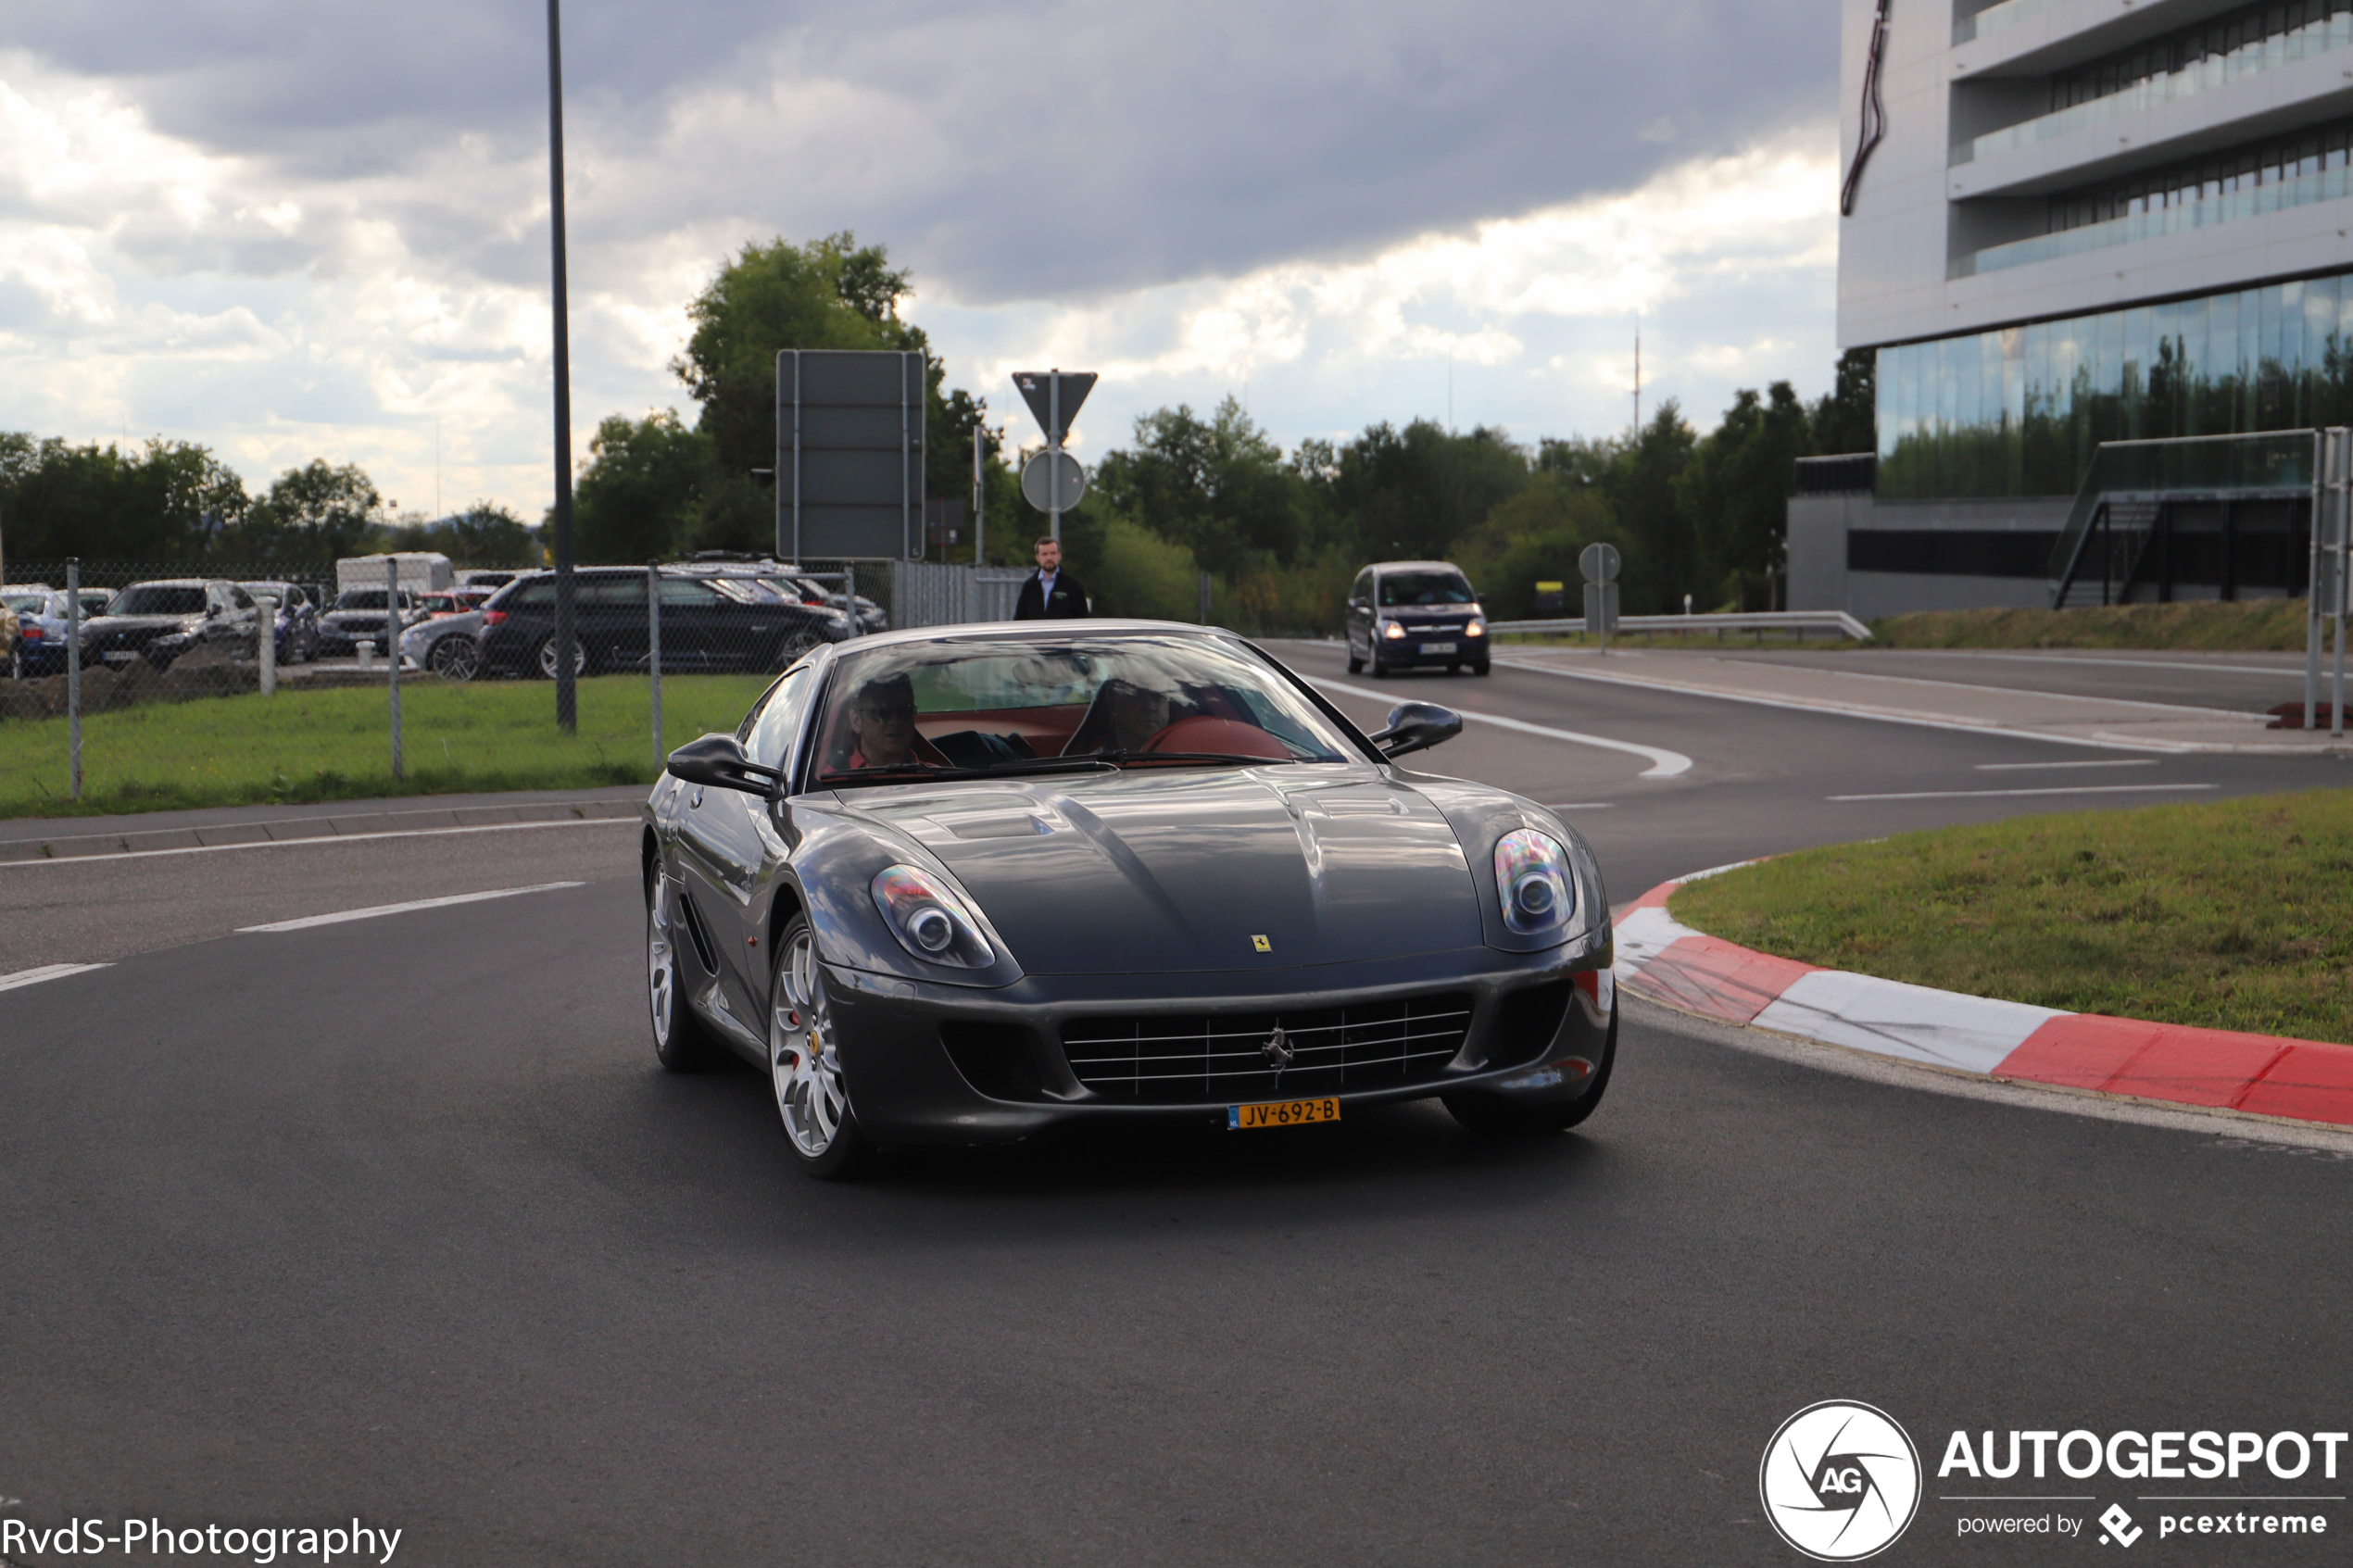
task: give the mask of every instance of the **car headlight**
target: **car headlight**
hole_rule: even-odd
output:
[[[1406,634],[1405,629],[1402,623],[1394,621],[1383,621],[1382,625],[1382,636],[1391,640],[1402,640]]]
[[[989,968],[996,957],[971,912],[960,898],[931,872],[900,863],[879,872],[872,882],[873,897],[892,932],[912,955],[929,963],[970,969]]]
[[[1559,843],[1544,833],[1523,828],[1504,835],[1494,847],[1494,868],[1504,923],[1513,934],[1529,935],[1564,928],[1576,910],[1576,897],[1565,850]]]
[[[1477,637],[1484,635],[1486,630],[1483,621],[1474,617],[1467,623],[1465,629],[1466,636]]]

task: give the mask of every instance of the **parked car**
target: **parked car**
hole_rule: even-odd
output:
[[[371,640],[380,654],[390,655],[391,639],[387,637],[386,588],[354,588],[339,593],[331,609],[318,619],[320,657],[351,657],[359,640]],[[426,619],[420,596],[404,589],[400,594],[397,613],[400,627],[405,628]]]
[[[470,570],[456,573],[456,581],[459,586],[492,591],[504,586],[521,573],[517,571],[500,570]]]
[[[1378,562],[1361,571],[1350,591],[1345,632],[1349,671],[1359,672],[1368,664],[1376,679],[1400,669],[1428,666],[1488,675],[1490,669],[1486,618],[1473,589],[1461,571],[1450,562],[1423,560]]]
[[[202,645],[220,646],[241,657],[253,658],[258,644],[258,610],[250,596],[238,584],[224,580],[182,579],[144,582],[122,589],[82,630],[83,662],[120,666],[143,657],[157,669],[167,668],[182,655]]]
[[[853,635],[848,618],[830,610],[785,602],[739,581],[683,569],[661,577],[663,669],[681,671],[771,671],[782,669],[810,648]],[[576,672],[646,668],[650,639],[644,569],[587,569],[575,573]],[[558,667],[554,644],[556,580],[552,571],[526,573],[499,592],[485,608],[482,645],[484,668],[491,672],[553,678]]]
[[[399,647],[404,666],[429,671],[447,681],[459,682],[475,680],[483,670],[481,640],[486,612],[479,608],[428,619],[404,632]]]
[[[647,803],[641,843],[649,1010],[657,1059],[679,1072],[728,1049],[764,1070],[790,1155],[810,1175],[848,1175],[875,1146],[1010,1142],[1060,1124],[1212,1123],[1238,1131],[1330,1122],[1387,1102],[1436,1098],[1476,1134],[1540,1135],[1580,1123],[1604,1097],[1618,1034],[1609,904],[1592,851],[1561,814],[1506,791],[1413,771],[1399,759],[1460,734],[1462,718],[1434,704],[1403,703],[1367,737],[1307,683],[1232,633],[1161,622],[1111,621],[906,632],[817,649],[762,694],[735,734],[709,734],[672,754]]]
[[[16,643],[19,673],[29,678],[62,673],[68,667],[70,633],[66,590],[21,593],[12,589],[0,598],[15,610],[17,621]],[[85,589],[81,592],[85,635],[85,664],[88,646],[86,636],[88,624],[104,612],[113,595],[108,589]]]
[[[822,583],[792,565],[743,552],[704,551],[696,553],[689,564],[695,572],[719,577],[752,579],[773,583],[783,595],[799,597],[800,602],[830,608],[846,615],[855,613],[861,632],[870,633],[889,630],[887,614],[873,599],[858,595],[854,613],[845,593]]]
[[[294,664],[314,659],[320,655],[319,611],[310,593],[301,584],[283,581],[253,581],[240,584],[251,595],[271,597],[276,603],[274,646],[275,659],[282,664]]]

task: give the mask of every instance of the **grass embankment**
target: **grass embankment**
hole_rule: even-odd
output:
[[[1798,960],[1944,989],[2078,1011],[2353,1044],[2353,789],[2218,802],[2029,818],[1794,853],[1680,888],[1669,905],[1676,919],[1728,941]]]
[[[92,815],[243,804],[649,784],[659,771],[651,752],[648,683],[618,675],[578,683],[577,734],[566,737],[554,727],[554,686],[543,682],[500,682],[457,685],[424,680],[402,684],[405,778],[390,776],[387,693],[382,688],[337,688],[150,704],[84,717],[84,795],[78,806],[68,798],[68,721],[62,718],[0,722],[0,817]],[[708,731],[734,729],[768,676],[693,676],[664,679],[665,743],[673,747]]]
[[[2301,651],[2305,645],[2307,604],[2303,598],[2077,607],[2062,610],[2030,608],[1917,612],[1871,622],[1876,646],[1901,648],[2094,648],[2235,651]]]

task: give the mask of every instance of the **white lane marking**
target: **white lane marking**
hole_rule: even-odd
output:
[[[1988,771],[2069,769],[2140,767],[2157,765],[2158,759],[2136,759],[2077,760],[2050,762],[1975,764],[1973,770]]]
[[[47,981],[102,969],[112,965],[103,963],[58,963],[0,976],[0,991],[6,991]]]
[[[1972,659],[1994,659],[2046,663],[2058,665],[2083,664],[2138,669],[2158,669],[2233,673],[2293,678],[2300,677],[2302,671],[2299,666],[2260,667],[2222,666],[2182,661],[2158,661],[2064,657],[2051,655],[1980,653],[1974,652],[1961,656]]]
[[[2208,782],[2158,784],[2096,785],[1980,790],[1961,790],[1848,795],[1836,795],[1824,797],[1827,801],[1841,802],[2055,796],[2105,793],[2129,793],[2197,791],[2212,790],[2220,786]]]
[[[1653,765],[1637,776],[1646,778],[1676,777],[1689,771],[1693,766],[1692,759],[1675,751],[1530,723],[1496,715],[1462,710],[1462,718],[1521,733],[1639,756],[1649,759]],[[1309,675],[1305,677],[1326,690],[1386,701],[1399,700],[1398,693],[1363,687]]]
[[[2181,705],[2130,698],[2090,696],[1938,679],[1930,676],[1850,670],[1831,670],[1817,666],[1786,666],[1857,680],[1903,683],[2012,696],[2042,696],[2085,702],[2112,702],[2133,708],[2202,716],[2261,720],[2269,716],[2195,705]],[[1759,661],[1720,655],[1726,662],[1754,664]]]
[[[546,884],[445,897],[346,910],[236,929],[240,934],[289,932],[314,927],[426,909],[437,909],[585,885],[579,881],[561,881]]]
[[[2101,749],[2189,755],[2200,749],[2196,743],[2095,739],[1929,717],[1922,715],[1837,707],[1704,688],[1688,687],[1653,681],[1500,659],[1494,663],[1517,670],[1631,687],[1651,692],[1729,701],[1822,716],[1894,723],[1973,734],[1991,735]],[[2246,717],[2215,710],[2202,710],[2217,718]],[[2057,695],[2022,693],[2010,688],[2009,696]]]
[[[637,817],[620,817],[393,831],[318,836],[140,851],[126,851],[0,861],[0,871],[18,866],[87,864],[133,859],[283,847],[346,844],[382,839],[466,834],[498,832],[598,825],[643,825]]]

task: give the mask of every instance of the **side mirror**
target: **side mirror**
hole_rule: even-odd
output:
[[[672,752],[667,761],[668,771],[690,784],[730,789],[771,799],[780,798],[783,780],[782,771],[749,761],[734,735],[711,733]]]
[[[1387,728],[1370,737],[1390,759],[1434,746],[1459,734],[1464,724],[1461,716],[1444,707],[1429,703],[1409,702],[1397,705],[1388,715]]]

